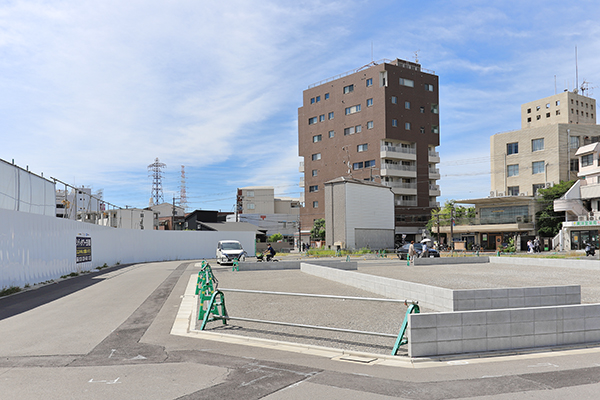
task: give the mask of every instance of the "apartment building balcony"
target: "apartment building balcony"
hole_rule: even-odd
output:
[[[416,148],[408,148],[396,146],[388,146],[382,145],[380,154],[381,158],[387,158],[407,160],[411,160],[413,161],[417,159],[416,152]]]
[[[395,194],[404,195],[417,195],[417,185],[415,181],[415,183],[393,182],[385,182],[384,180],[383,184],[388,187],[392,188],[392,192]]]
[[[440,172],[438,168],[429,168],[429,179],[439,180],[441,177]]]
[[[399,206],[416,207],[417,205],[417,200],[394,200],[394,202],[395,206]]]
[[[431,163],[440,163],[440,157],[439,152],[433,151],[429,151],[428,154],[428,162]]]
[[[301,188],[305,187],[305,181],[304,177],[301,177],[299,183],[299,187],[303,187]]]
[[[440,188],[439,185],[431,185],[430,183],[429,188],[429,196],[440,196],[441,194]]]
[[[302,173],[304,172],[304,161],[301,161],[299,164],[299,172]]]
[[[299,198],[300,203],[303,204],[304,204],[305,200],[305,193],[303,192],[301,192]]]
[[[416,165],[408,165],[394,164],[382,163],[380,172],[380,176],[384,177],[386,176],[390,177],[394,177],[417,178],[417,170]]]

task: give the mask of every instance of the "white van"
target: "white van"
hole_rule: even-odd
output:
[[[224,240],[218,242],[217,246],[216,255],[216,259],[218,264],[231,263],[236,259],[240,261],[245,260],[246,253],[243,248],[240,242],[235,240]]]

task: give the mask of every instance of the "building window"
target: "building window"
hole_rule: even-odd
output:
[[[532,119],[530,118],[532,117],[528,117],[527,120],[528,123],[530,123]]]
[[[325,100],[329,99],[330,96],[329,93],[326,93],[324,96]]]
[[[545,187],[545,185],[543,184],[533,184],[532,188],[534,196],[539,194],[537,193],[539,189],[544,189]]]
[[[343,88],[343,93],[346,94],[352,92],[353,92],[354,88],[354,85],[348,85]]]
[[[551,113],[550,115],[549,111],[547,114],[546,112],[546,118],[550,118]]]
[[[315,98],[311,98],[310,101],[311,104],[314,104],[315,102]]]
[[[321,159],[321,153],[317,153],[312,155],[312,161],[316,161]]]
[[[432,125],[431,130],[431,132],[435,134],[439,134],[439,126],[435,125]]]
[[[318,208],[318,201],[313,201],[313,208]]]
[[[533,139],[532,142],[532,152],[544,150],[544,139],[542,138],[538,139]]]
[[[411,107],[411,105],[409,101],[405,101],[405,109],[410,109]]]
[[[397,127],[397,119],[392,119],[392,127]]]
[[[585,167],[588,166],[593,165],[593,154],[588,154],[581,157],[581,167]]]
[[[540,120],[541,119],[541,115],[536,115],[536,120]]]
[[[546,107],[547,109],[550,108],[550,103],[546,103]]]
[[[507,155],[516,154],[518,153],[518,142],[514,142],[516,143],[508,143],[507,146]]]
[[[254,197],[254,191],[247,191],[246,194],[247,197]]]
[[[414,81],[412,80],[401,78],[399,78],[399,84],[405,86],[410,87],[414,87]]]
[[[373,127],[373,121],[368,121],[367,124],[367,129],[372,129]]]
[[[570,136],[570,148],[573,149],[578,149],[580,146],[579,136]]]
[[[439,109],[438,104],[431,104],[431,112],[435,114],[438,114],[439,113]]]
[[[366,168],[375,167],[375,160],[368,160],[370,161],[365,161],[364,163],[364,167]]]
[[[329,121],[330,120],[334,119],[334,112],[329,112],[328,117]]]
[[[344,135],[351,135],[355,133],[355,128],[354,126],[352,127],[348,127],[344,129]]]
[[[319,121],[321,122],[325,121],[325,115],[323,114],[319,116]]]
[[[540,111],[541,106],[540,108],[539,104],[537,107],[536,105],[536,111]]]
[[[357,146],[357,152],[364,152],[368,150],[368,144],[361,144]]]
[[[369,107],[373,105],[373,100],[374,99],[370,98],[369,99],[368,98],[366,102],[367,106],[368,107]]]
[[[425,132],[425,127],[420,127],[420,133],[424,134]]]
[[[350,106],[352,107],[347,107],[345,110],[345,114],[348,115],[361,111],[361,106],[359,103],[358,105]]]
[[[421,106],[420,109],[420,113],[424,113],[425,111],[425,107]]]
[[[355,131],[356,133],[360,133],[362,131],[362,127],[361,125],[357,125],[356,127],[355,125]]]
[[[318,135],[314,135],[313,138],[313,143],[320,142],[322,139],[322,135],[320,134]]]
[[[543,161],[539,161],[537,162],[533,162],[532,165],[532,174],[535,174],[544,173],[545,167],[545,162]]]
[[[329,132],[329,138],[333,138],[335,136],[335,132],[332,130],[330,131]]]
[[[571,159],[570,162],[570,171],[574,172],[578,172],[579,170],[579,163],[578,159]]]
[[[528,108],[527,111],[527,113],[531,113],[531,108]]]
[[[353,170],[363,169],[363,167],[364,163],[362,162],[356,162],[358,163],[353,163]]]
[[[397,104],[397,98],[396,96],[392,96],[391,99],[392,104]]]
[[[519,186],[511,186],[513,187],[508,187],[508,193],[506,193],[510,196],[518,196],[519,194]]]
[[[433,92],[434,90],[434,86],[430,84],[424,84],[424,87],[426,91],[430,91]]]
[[[248,203],[247,205],[247,209],[252,210],[256,209],[255,208],[255,204],[252,203]]]
[[[405,122],[405,130],[410,130],[411,128],[410,122]]]
[[[318,175],[318,171],[317,169],[313,169],[312,172],[312,176],[315,177]]]
[[[309,192],[318,192],[318,185],[311,185],[313,186],[309,186]]]
[[[560,106],[560,100],[558,100],[555,102],[556,106]]]
[[[317,117],[312,117],[308,119],[308,123],[309,125],[316,124],[317,122]]]
[[[322,97],[318,96],[317,95],[316,100],[317,103],[320,102],[321,98]]]
[[[368,78],[366,81],[366,86],[369,87],[373,85],[373,80],[372,78]]]
[[[518,176],[519,172],[519,165],[517,164],[513,164],[515,165],[508,165],[507,168],[507,176],[509,177]]]
[[[560,115],[560,110],[556,110],[555,113],[556,115]]]

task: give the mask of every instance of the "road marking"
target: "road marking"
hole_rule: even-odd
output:
[[[560,366],[550,363],[539,363],[537,364],[528,366],[528,368],[549,367],[554,367],[558,368]]]
[[[448,362],[447,363],[447,364],[452,365],[465,365],[470,363],[467,361],[450,361]]]
[[[108,358],[111,358],[115,352],[116,350],[117,349],[112,349],[110,355],[109,354]]]
[[[119,377],[112,381],[102,380],[95,381],[93,378],[88,381],[88,383],[98,383],[113,384],[122,383],[117,381],[121,378]]]

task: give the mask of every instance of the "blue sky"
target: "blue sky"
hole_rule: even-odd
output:
[[[173,1],[4,1],[0,2],[0,158],[71,184],[103,190],[106,201],[122,206],[147,207],[153,185],[147,167],[157,157],[165,164],[163,189],[166,202],[179,194],[181,165],[185,165],[189,209],[219,209],[232,212],[236,188],[251,185],[274,185],[277,195],[298,197],[297,108],[301,106],[302,92],[310,84],[370,63],[372,47],[374,60],[400,58],[414,61],[415,51],[423,68],[433,70],[440,78],[441,200],[486,197],[490,189],[489,137],[496,133],[520,128],[520,104],[555,94],[555,77],[558,92],[575,86],[575,45],[578,49],[579,77],[600,88],[599,2],[579,1],[571,5],[563,1],[432,1],[420,3],[405,1],[268,1],[233,0]]]

